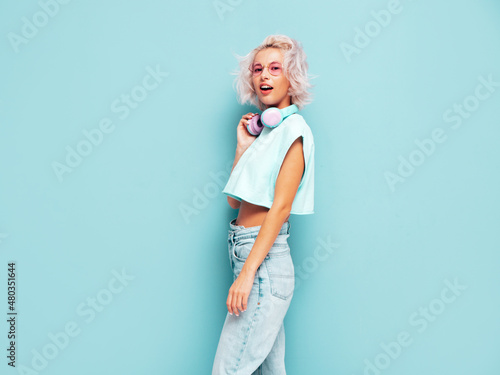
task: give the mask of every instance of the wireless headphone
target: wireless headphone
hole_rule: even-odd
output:
[[[293,114],[298,112],[298,107],[294,104],[289,106],[282,109],[275,107],[271,107],[267,109],[260,115],[258,114],[252,117],[249,121],[247,127],[248,132],[254,136],[258,136],[261,132],[265,126],[272,129],[276,127],[282,123],[284,119]]]

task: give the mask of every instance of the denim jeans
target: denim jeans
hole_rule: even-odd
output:
[[[227,313],[218,345],[213,365],[212,375],[285,375],[285,333],[283,321],[292,299],[295,285],[294,267],[287,240],[290,234],[290,224],[287,220],[281,228],[275,241],[264,260],[257,270],[247,304],[247,309],[238,316]],[[233,272],[233,282],[237,278],[262,226],[247,227],[236,225],[234,218],[230,223],[230,228],[228,232],[228,248],[230,265]]]

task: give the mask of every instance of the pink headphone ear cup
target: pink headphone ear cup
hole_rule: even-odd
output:
[[[259,135],[261,132],[264,126],[261,122],[260,119],[260,115],[256,114],[258,115],[253,116],[248,122],[247,129],[249,133],[255,136]]]
[[[268,127],[273,128],[279,125],[282,121],[282,115],[281,111],[277,108],[272,107],[265,110],[262,114],[262,120],[261,120],[264,125]]]

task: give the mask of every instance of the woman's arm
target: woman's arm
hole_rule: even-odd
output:
[[[256,240],[244,266],[255,273],[257,269],[261,264],[275,241],[283,224],[290,213],[294,199],[296,194],[304,171],[305,165],[303,154],[303,150],[302,137],[298,137],[291,145],[284,159],[276,181],[274,197],[273,203],[264,220]]]
[[[245,311],[247,307],[247,302],[256,272],[258,268],[264,260],[275,241],[283,224],[289,215],[296,194],[305,168],[305,163],[303,155],[303,144],[302,137],[298,137],[290,147],[284,159],[276,181],[274,197],[273,203],[266,216],[261,226],[259,233],[238,277],[230,288],[228,298],[226,302],[229,312],[238,315],[238,310]]]
[[[246,128],[250,119],[256,114],[254,113],[248,113],[243,115],[238,124],[237,129],[237,145],[235,157],[232,168],[231,173],[241,157],[248,147],[255,141],[256,137],[252,135],[248,132]],[[240,207],[241,202],[229,196],[226,197],[231,208],[236,209]]]

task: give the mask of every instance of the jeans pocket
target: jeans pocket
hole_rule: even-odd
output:
[[[266,266],[269,278],[271,295],[286,301],[291,297],[294,291],[295,283],[294,267],[290,252],[290,248],[287,246],[278,246],[273,248],[273,250],[280,248],[278,251],[270,252],[264,261]]]
[[[233,247],[233,251],[232,254],[235,260],[242,262],[245,262],[253,246],[255,240],[249,239],[248,240],[240,241],[236,243]]]
[[[253,246],[254,242],[252,239],[245,239],[243,243],[243,241],[236,242],[234,246],[232,246],[232,251],[231,256],[232,258],[231,263],[233,271],[234,277],[238,277],[240,273]]]

